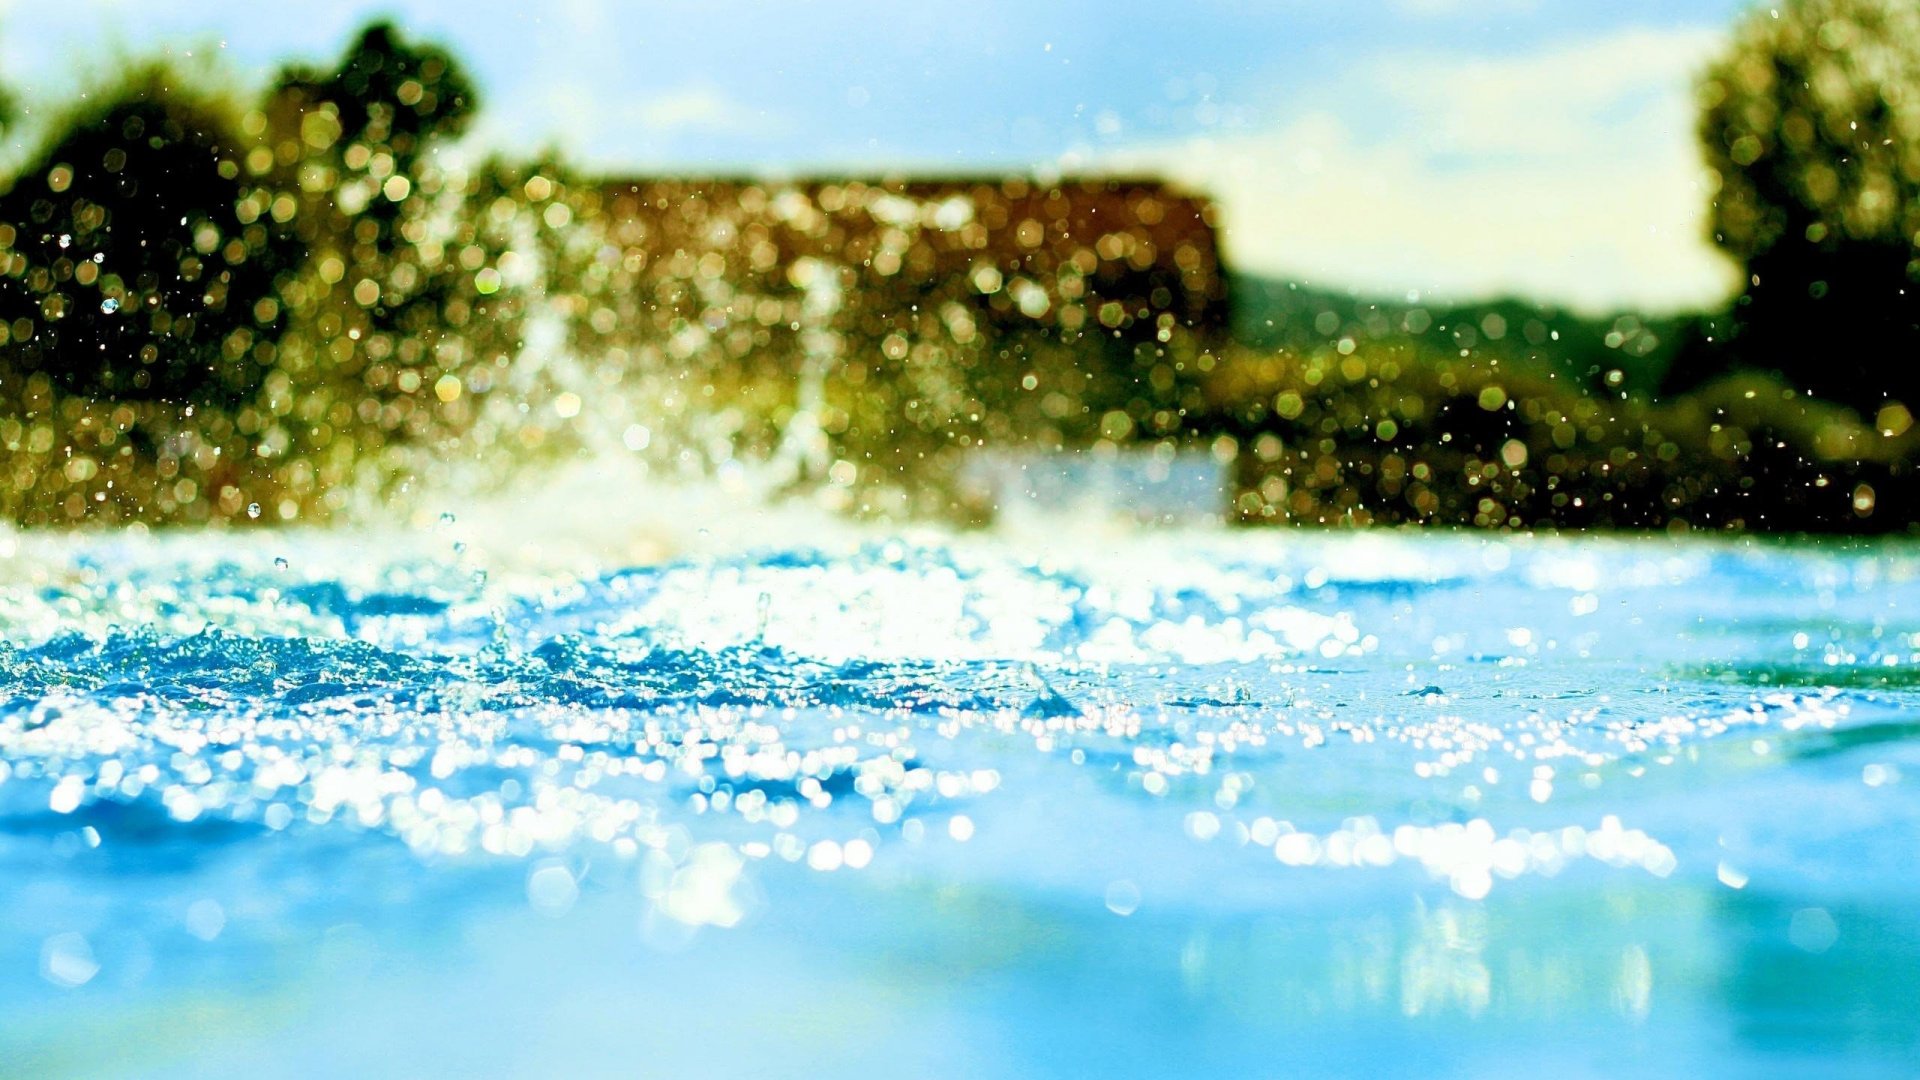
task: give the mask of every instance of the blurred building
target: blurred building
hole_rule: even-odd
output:
[[[760,182],[721,180],[651,179],[610,182],[599,192],[612,237],[624,250],[648,252],[654,281],[678,278],[691,260],[697,275],[725,279],[762,295],[784,283],[799,286],[812,265],[842,268],[840,293],[853,330],[871,313],[879,331],[889,312],[960,304],[974,334],[988,336],[1043,329],[1059,339],[1167,343],[1177,336],[1223,337],[1227,326],[1227,291],[1218,254],[1215,208],[1207,201],[1146,178],[1082,178],[1044,184],[1018,179]],[[955,335],[964,342],[970,331],[962,325]]]

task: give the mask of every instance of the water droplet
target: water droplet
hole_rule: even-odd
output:
[[[1809,907],[1797,910],[1792,915],[1788,931],[1789,940],[1797,948],[1807,953],[1820,954],[1829,951],[1841,936],[1837,923],[1826,909],[1818,907]]]
[[[289,561],[284,557],[276,557],[274,560],[274,566],[278,569],[283,571],[289,568]]]
[[[248,504],[247,511],[248,518],[257,519],[261,516],[261,506],[256,502]]]
[[[51,936],[43,942],[41,952],[41,976],[59,987],[72,988],[85,984],[99,972],[100,967],[86,938],[78,933],[62,933]]]
[[[185,920],[188,931],[200,940],[210,942],[219,936],[224,929],[227,921],[223,907],[217,901],[210,899],[200,899],[189,907]]]
[[[112,297],[108,297],[101,302],[100,309],[104,314],[112,314],[118,310],[120,305],[118,299]]]
[[[565,865],[548,860],[535,868],[529,875],[526,888],[529,902],[535,910],[550,917],[562,917],[571,909],[578,898],[578,885],[573,875]]]

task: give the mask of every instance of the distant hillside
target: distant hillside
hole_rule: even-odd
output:
[[[1305,352],[1351,339],[1355,344],[1405,342],[1508,363],[1597,390],[1652,392],[1686,342],[1709,331],[1702,316],[1693,315],[1651,317],[1625,312],[1609,317],[1592,318],[1549,306],[1514,300],[1455,305],[1359,296],[1297,283],[1237,274],[1230,279],[1232,333],[1237,341],[1256,348],[1285,348]]]

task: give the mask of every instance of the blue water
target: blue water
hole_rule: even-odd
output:
[[[1920,550],[1736,542],[1169,530],[1076,535],[1065,523],[1044,538],[853,535],[816,550],[766,536],[639,565],[483,552],[432,528],[407,533],[10,537],[0,544],[0,1073],[25,1076],[646,1075],[1911,1075],[1920,1070]]]

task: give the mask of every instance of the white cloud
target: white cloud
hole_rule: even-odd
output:
[[[1722,41],[1714,32],[1638,30],[1516,58],[1396,57],[1369,64],[1352,75],[1356,97],[1381,103],[1364,115],[1352,107],[1323,107],[1270,131],[1135,150],[1110,161],[1120,168],[1156,167],[1214,194],[1223,205],[1227,255],[1243,269],[1377,292],[1423,291],[1459,299],[1514,293],[1598,310],[1625,304],[1658,311],[1722,301],[1734,285],[1734,269],[1705,241],[1706,181],[1694,142],[1691,78]]]
[[[709,88],[695,86],[639,102],[631,108],[633,117],[648,128],[664,133],[686,130],[727,131],[732,132],[757,130],[764,126],[765,116],[736,104]]]
[[[610,12],[602,0],[556,0],[551,8],[571,34],[604,36],[610,29]]]

